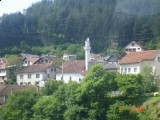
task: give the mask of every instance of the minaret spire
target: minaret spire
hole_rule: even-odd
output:
[[[87,38],[85,42],[84,51],[85,49],[85,69],[87,72],[89,68],[88,63],[90,60],[90,54],[91,48],[89,38]]]

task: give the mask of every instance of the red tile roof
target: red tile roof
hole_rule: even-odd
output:
[[[65,61],[63,64],[63,73],[78,73],[84,75],[88,74],[87,73],[87,71],[85,71],[85,60],[67,60],[69,61]],[[61,71],[58,72],[61,73]]]
[[[52,65],[54,64],[36,64],[38,65],[33,65],[22,68],[21,70],[17,72],[18,74],[23,73],[29,73],[38,72],[42,72],[49,68],[50,67],[54,66]]]
[[[7,85],[1,90],[0,91],[0,95],[7,95],[11,94],[16,91],[22,89],[26,88],[22,85]]]
[[[31,56],[27,58],[31,63],[35,63],[39,58],[40,57],[31,57]]]
[[[132,52],[126,53],[128,54],[124,56],[119,62],[119,64],[124,64],[135,63],[140,62],[144,60],[153,60],[156,56],[159,52],[160,54],[160,51],[158,50],[151,50],[147,51],[136,52]]]

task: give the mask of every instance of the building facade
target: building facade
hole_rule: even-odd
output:
[[[137,52],[144,51],[144,50],[143,46],[134,41],[132,41],[132,42],[128,44],[125,48],[125,51],[128,52]]]
[[[120,68],[120,73],[125,74],[137,74],[141,73],[144,69],[146,67],[151,67],[153,72],[154,72],[157,77],[159,78],[160,74],[160,51],[158,50],[149,50],[149,51],[133,52],[128,53],[127,55],[122,58],[119,62]]]
[[[17,84],[20,85],[32,85],[42,87],[44,86],[46,80],[55,79],[56,77],[56,70],[57,68],[51,64],[38,64],[40,65],[36,65],[28,66],[23,68],[19,71],[17,73]]]

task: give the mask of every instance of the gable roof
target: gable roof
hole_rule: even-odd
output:
[[[36,64],[38,65],[33,65],[25,67],[18,71],[17,74],[24,73],[31,73],[38,72],[42,72],[48,69],[48,68],[53,66],[53,64]]]
[[[130,43],[125,46],[125,48],[131,44],[135,44],[139,45],[143,50],[144,48],[145,47],[141,45],[141,44],[134,41],[131,41]]]
[[[40,57],[36,57],[30,56],[25,58],[31,62],[31,63],[35,63],[39,58]],[[24,60],[25,60],[25,59],[24,58]]]
[[[42,59],[46,59],[50,61],[52,63],[53,60],[55,60],[53,59],[57,57],[53,56],[45,55],[43,56],[42,56],[35,61],[34,64],[38,63],[38,61]]]
[[[85,60],[67,60],[69,61],[65,61],[63,64],[63,73],[80,73],[78,74],[86,75],[87,73],[85,70]],[[61,71],[58,72],[61,73]]]
[[[158,50],[150,50],[148,51],[134,52],[130,52],[126,54],[127,55],[123,57],[119,62],[119,64],[124,64],[135,63],[140,62],[146,60],[153,60],[160,51]]]

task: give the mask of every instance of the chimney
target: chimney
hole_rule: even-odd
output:
[[[88,37],[85,42],[84,51],[85,49],[85,69],[87,72],[89,68],[88,65],[89,67],[88,63],[90,60],[90,53],[91,49],[89,39]]]

